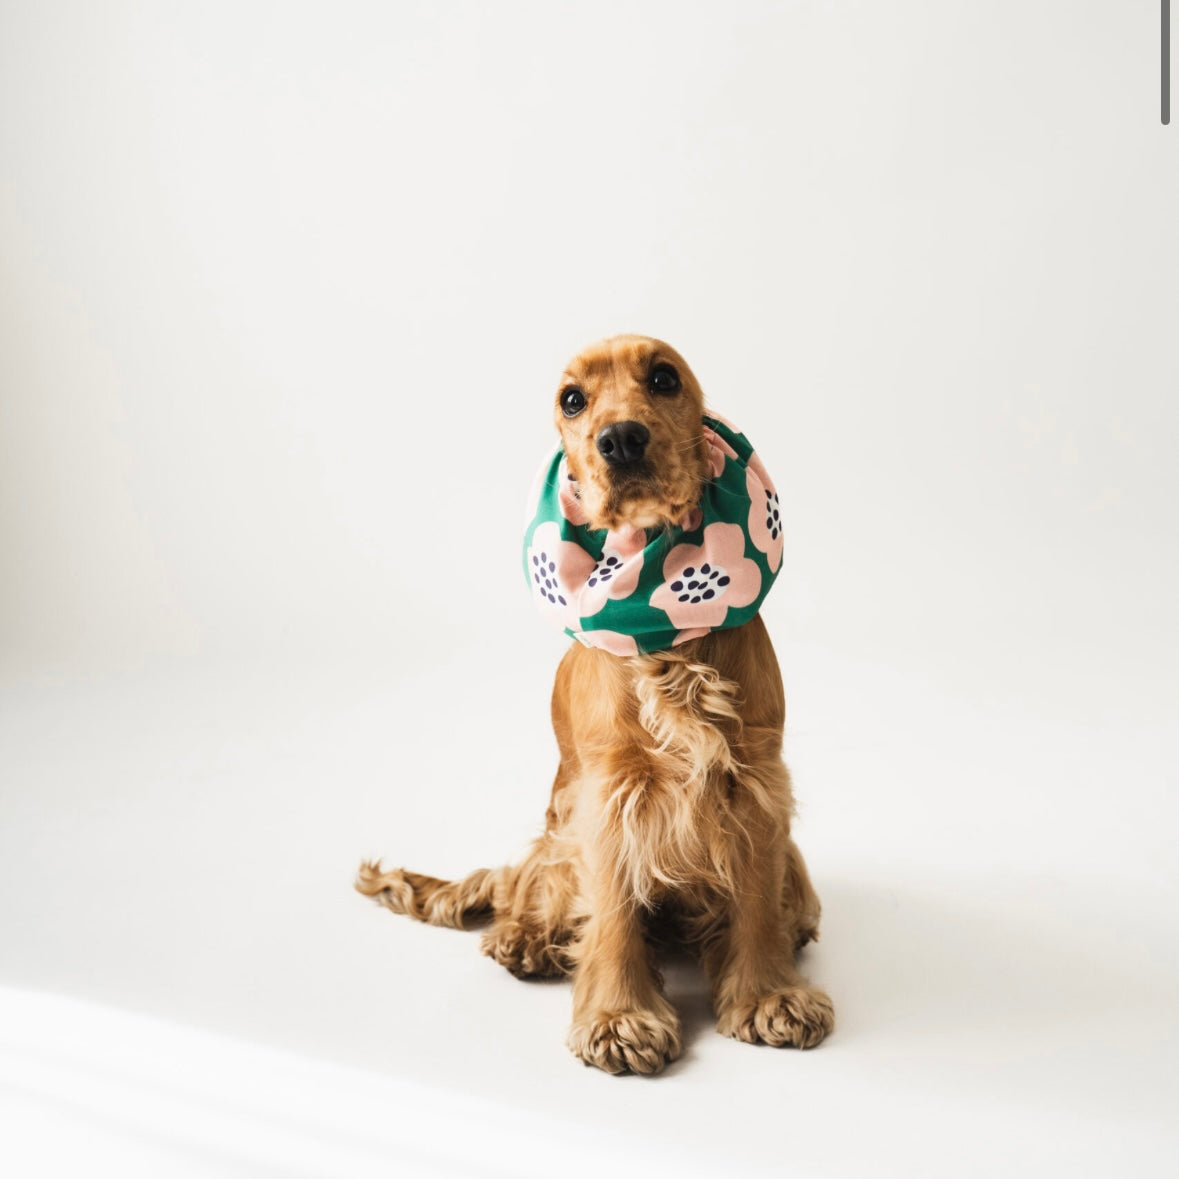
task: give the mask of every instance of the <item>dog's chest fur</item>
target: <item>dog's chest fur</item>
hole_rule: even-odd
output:
[[[731,895],[734,889],[733,864],[750,835],[749,824],[762,826],[775,819],[771,793],[745,771],[743,748],[746,735],[740,684],[723,676],[714,664],[677,653],[624,660],[603,665],[612,678],[622,674],[629,681],[621,692],[618,684],[595,698],[626,702],[612,717],[593,715],[596,741],[579,734],[580,759],[596,789],[576,789],[579,846],[609,846],[617,874],[635,900],[649,907],[666,900],[704,903],[704,895]]]

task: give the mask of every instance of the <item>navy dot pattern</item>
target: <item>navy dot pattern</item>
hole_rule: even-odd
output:
[[[607,585],[621,569],[622,561],[617,555],[610,553],[604,553],[587,580],[587,586],[594,587],[600,584]]]
[[[704,563],[699,566],[687,566],[670,583],[669,588],[677,595],[678,602],[693,604],[717,599],[723,596],[731,580],[725,570],[717,564]]]
[[[533,575],[533,580],[540,595],[551,603],[566,606],[567,602],[560,592],[560,585],[556,575],[556,565],[546,552],[532,555]]]
[[[776,541],[782,535],[779,499],[776,493],[766,489],[765,494],[766,526],[772,541]]]

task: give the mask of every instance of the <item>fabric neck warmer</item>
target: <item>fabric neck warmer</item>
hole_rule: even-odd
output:
[[[678,526],[647,530],[626,526],[610,531],[590,529],[563,451],[560,447],[538,472],[524,544],[524,569],[538,609],[579,643],[623,656],[664,650],[716,630],[740,626],[755,616],[779,571],[783,544],[779,500],[768,473],[745,436],[723,419],[706,413],[702,429],[707,446],[706,477],[699,505]]]

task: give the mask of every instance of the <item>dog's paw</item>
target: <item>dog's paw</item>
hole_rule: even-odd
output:
[[[718,1031],[748,1043],[763,1043],[776,1047],[788,1046],[811,1048],[819,1044],[834,1028],[834,1009],[830,999],[823,991],[803,986],[782,989],[748,1002],[735,1004],[718,1019]]]
[[[680,1055],[682,1048],[680,1029],[677,1019],[648,1011],[629,1011],[610,1015],[604,1014],[592,1019],[575,1023],[569,1032],[568,1043],[573,1053],[588,1065],[592,1065],[612,1074],[628,1072],[643,1074],[655,1074]]]
[[[570,963],[564,946],[515,922],[497,922],[483,934],[480,950],[520,979],[557,976],[570,972]]]

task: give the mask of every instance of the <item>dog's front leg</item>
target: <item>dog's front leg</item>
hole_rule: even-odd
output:
[[[644,936],[641,910],[614,873],[617,849],[600,847],[597,866],[588,869],[591,912],[576,952],[577,964],[573,981],[574,1015],[567,1043],[578,1058],[610,1073],[656,1073],[681,1054],[681,1036],[678,1015],[663,994]]]
[[[730,900],[726,934],[706,954],[706,964],[713,981],[714,1004],[720,1032],[747,1042],[807,1048],[817,1045],[833,1029],[834,1015],[831,999],[822,991],[809,985],[796,969],[793,962],[799,915],[783,909],[783,878],[787,868],[787,853],[796,851],[787,839],[771,835],[755,853],[742,855],[734,866],[735,895]]]

